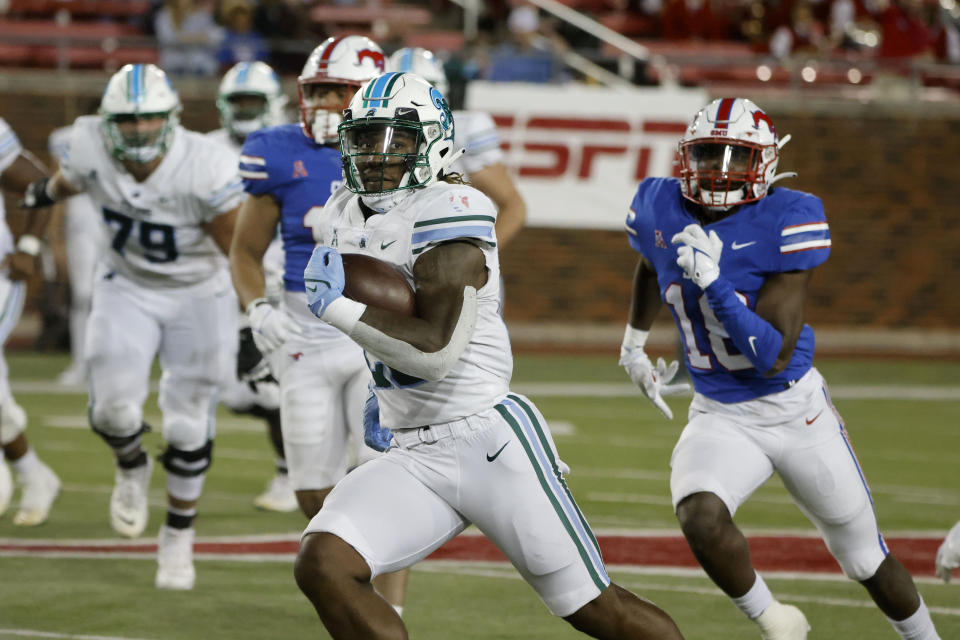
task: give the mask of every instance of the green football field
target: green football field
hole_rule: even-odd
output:
[[[196,588],[191,592],[162,592],[153,588],[154,554],[124,544],[110,529],[107,515],[114,470],[110,451],[86,426],[86,397],[82,390],[61,390],[52,381],[67,362],[62,356],[8,355],[14,394],[31,419],[27,435],[40,454],[60,475],[65,486],[47,523],[31,530],[12,526],[9,512],[0,519],[0,640],[24,637],[115,640],[328,638],[292,578],[292,553],[258,554],[234,544],[231,554],[198,554]],[[551,423],[561,456],[573,469],[567,481],[597,534],[679,536],[669,497],[669,455],[682,427],[688,398],[669,399],[678,418],[668,423],[630,385],[614,357],[518,357],[513,387],[533,399]],[[869,360],[819,362],[869,480],[883,532],[890,538],[917,538],[930,549],[960,517],[960,428],[960,363]],[[497,562],[439,560],[414,567],[404,615],[412,638],[435,640],[484,638],[549,639],[582,637],[550,614],[510,566]],[[301,515],[257,512],[250,503],[272,474],[272,461],[264,430],[256,421],[220,412],[215,455],[196,525],[200,539],[282,541],[290,550],[306,521]],[[612,579],[669,610],[688,639],[759,638],[759,634],[698,569],[643,563],[611,567]],[[766,578],[776,596],[803,608],[813,628],[810,639],[897,638],[860,585],[844,579],[837,569],[814,574],[786,563]],[[775,476],[736,514],[739,525],[753,535],[814,534]],[[913,574],[943,639],[960,638],[960,584],[945,585],[933,578],[933,552],[919,560]],[[151,544],[164,516],[163,472],[158,469],[152,478],[150,523],[142,544]],[[146,405],[146,421],[160,425],[155,393]],[[154,432],[145,438],[151,452],[160,451],[160,437]],[[78,548],[79,543],[103,543],[98,552]]]

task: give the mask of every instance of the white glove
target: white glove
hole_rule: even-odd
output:
[[[273,352],[290,339],[303,337],[302,331],[298,323],[284,311],[271,305],[266,298],[258,298],[249,304],[246,311],[253,334],[254,342],[260,351],[265,355]]]
[[[668,419],[673,419],[673,413],[662,397],[684,393],[691,388],[688,383],[669,384],[676,374],[679,366],[679,361],[674,361],[667,365],[663,358],[659,358],[655,367],[643,349],[648,332],[635,329],[628,324],[621,349],[619,364],[624,367],[630,378]]]
[[[677,264],[683,269],[685,278],[692,279],[701,289],[705,289],[719,277],[719,265],[723,244],[715,231],[710,231],[709,236],[698,224],[690,224],[681,232],[674,235],[671,240],[673,244],[683,244],[678,250]]]
[[[940,546],[937,552],[935,564],[936,564],[935,574],[948,583],[951,579],[951,570],[960,567],[960,522],[958,522],[950,531],[944,541]]]

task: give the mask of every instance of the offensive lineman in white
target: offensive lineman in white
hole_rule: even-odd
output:
[[[162,433],[168,445],[161,457],[167,472],[168,514],[158,536],[158,567],[155,583],[158,588],[192,589],[195,579],[192,554],[196,508],[212,453],[217,387],[229,362],[235,334],[236,305],[223,257],[229,246],[242,190],[232,153],[201,135],[179,127],[180,100],[163,71],[153,65],[128,64],[110,78],[101,102],[100,116],[83,116],[73,125],[67,159],[53,177],[30,184],[24,200],[28,207],[41,207],[85,191],[99,208],[111,239],[97,272],[87,339],[90,385],[89,414],[93,430],[113,449],[117,459],[116,480],[110,503],[110,524],[119,534],[134,538],[143,532],[148,518],[147,494],[153,462],[140,445],[145,429],[142,406],[148,394],[151,363],[158,354],[162,371],[158,401],[163,415]]]
[[[319,242],[304,272],[308,304],[316,316],[343,331],[364,348],[375,381],[365,415],[367,442],[393,443],[384,455],[358,467],[337,484],[304,532],[295,568],[296,579],[333,638],[406,638],[402,620],[370,587],[371,577],[413,565],[473,523],[503,551],[552,612],[593,637],[677,639],[682,637],[667,613],[610,582],[589,527],[565,486],[563,468],[543,418],[529,400],[508,390],[512,361],[507,330],[498,312],[500,293],[494,205],[482,193],[442,173],[454,158],[453,117],[441,93],[418,75],[391,72],[370,80],[353,98],[339,129],[347,185],[330,197],[318,231]],[[339,251],[372,255],[397,267],[416,289],[418,317],[407,317],[343,298],[344,272]]]
[[[500,251],[509,244],[521,230],[526,220],[526,205],[504,162],[504,157],[495,123],[489,114],[483,112],[457,110],[452,112],[456,124],[455,153],[463,148],[463,153],[450,167],[448,173],[460,173],[470,184],[491,199],[497,208],[497,221],[495,227]],[[420,75],[439,90],[444,96],[448,95],[449,84],[442,65],[430,50],[418,47],[407,47],[399,50],[390,56],[388,63],[389,70]]]
[[[7,223],[3,197],[0,193],[0,315],[0,445],[3,455],[0,459],[0,516],[8,508],[13,492],[13,479],[4,458],[13,468],[22,490],[20,505],[12,523],[19,526],[36,526],[46,521],[51,507],[59,492],[60,481],[56,474],[39,459],[35,451],[29,444],[24,431],[27,425],[27,415],[13,398],[9,385],[9,371],[2,348],[20,318],[26,294],[26,281],[34,272],[41,244],[38,238],[46,222],[46,213],[34,216],[15,244]],[[0,186],[6,191],[21,193],[31,181],[42,178],[45,174],[33,157],[21,147],[20,141],[4,119],[0,118]]]
[[[262,354],[255,344],[249,323],[238,305],[239,343],[234,355],[234,363],[223,382],[220,391],[220,402],[236,413],[252,415],[265,421],[275,457],[276,472],[265,491],[253,499],[254,505],[261,509],[283,512],[295,511],[298,506],[287,468],[280,425],[279,387]],[[283,110],[287,101],[276,73],[270,66],[262,62],[240,62],[227,71],[221,81],[218,92],[217,107],[221,115],[221,127],[206,134],[208,138],[221,144],[233,151],[238,167],[243,143],[249,133],[285,123]],[[282,290],[283,252],[280,240],[277,236],[270,244],[263,258],[267,297],[275,306],[279,303]]]

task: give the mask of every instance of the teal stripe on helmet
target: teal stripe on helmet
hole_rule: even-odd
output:
[[[385,99],[389,94],[389,90],[393,85],[392,80],[402,74],[395,72],[389,72],[382,75],[369,86],[364,98],[363,108],[372,107],[376,108],[380,107],[387,108],[387,100]]]

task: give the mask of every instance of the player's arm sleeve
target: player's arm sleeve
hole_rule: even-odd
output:
[[[424,207],[413,226],[411,241],[411,249],[414,260],[421,254],[440,244],[456,240],[470,240],[481,246],[496,246],[495,236],[496,210],[491,201],[477,190],[470,188],[447,190],[441,193],[431,206]]]
[[[630,246],[641,255],[647,256],[648,250],[646,243],[654,233],[650,225],[652,213],[646,205],[647,187],[649,182],[645,181],[641,182],[628,210],[625,223],[625,228]]]
[[[461,159],[462,165],[467,174],[475,173],[489,166],[503,162],[504,156],[500,146],[500,137],[492,117],[485,113],[471,112],[471,128],[466,133],[463,146],[465,154]]]
[[[19,140],[15,133],[9,126],[6,121],[0,118],[0,173],[6,170],[19,156],[23,149]]]
[[[209,179],[202,193],[204,204],[203,222],[208,222],[239,207],[245,197],[242,182],[237,170],[233,154],[227,150],[217,147],[217,153],[211,153],[204,158],[205,170],[209,172]]]
[[[271,170],[273,165],[272,156],[269,152],[269,139],[261,132],[254,132],[247,137],[242,148],[239,163],[239,175],[242,180],[243,190],[252,195],[262,195],[272,192],[277,185],[276,172]]]
[[[770,372],[776,362],[784,345],[784,335],[769,322],[747,307],[737,298],[733,285],[722,274],[706,290],[708,303],[737,347],[761,373]],[[771,266],[773,272],[807,271],[827,260],[830,248],[829,230],[820,199],[805,195],[791,206],[782,219],[779,232],[779,262]]]
[[[78,120],[69,130],[68,134],[62,138],[60,145],[60,153],[57,158],[60,165],[59,172],[69,185],[79,192],[87,191],[88,183],[87,177],[93,169],[90,159],[96,157],[96,153],[92,148],[94,141],[91,134],[91,125],[85,121]]]
[[[780,272],[810,270],[826,261],[831,250],[831,240],[829,228],[821,200],[814,196],[805,194],[784,216],[779,241],[779,250],[780,260],[777,268]]]

